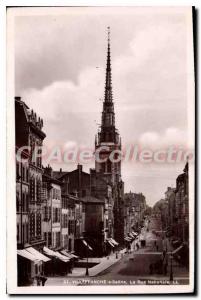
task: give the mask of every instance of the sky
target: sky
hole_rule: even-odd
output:
[[[32,10],[26,8],[22,13],[15,17],[15,33],[14,37],[15,55],[15,95],[21,97],[44,121],[44,131],[47,136],[43,143],[49,148],[54,145],[63,145],[67,150],[77,146],[93,148],[95,135],[101,120],[102,102],[104,91],[107,45],[107,26],[110,26],[111,36],[112,81],[116,120],[116,125],[121,135],[123,147],[130,144],[155,149],[162,149],[171,145],[187,148],[188,132],[188,116],[187,112],[188,84],[189,69],[187,64],[189,53],[187,9],[183,8],[135,7],[131,8],[111,8],[76,8]],[[152,205],[163,197],[168,185],[174,187],[176,178],[183,170],[185,162],[173,164],[122,162],[122,178],[125,183],[125,191],[141,192],[145,195],[148,204]],[[53,169],[73,170],[77,164],[64,164],[52,163]],[[91,163],[84,165],[84,170],[88,171],[95,164]]]

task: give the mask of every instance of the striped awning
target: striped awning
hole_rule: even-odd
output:
[[[70,260],[70,258],[65,256],[66,255],[63,255],[57,251],[55,253],[57,258],[58,258],[64,262],[69,262]]]
[[[172,252],[173,255],[178,253],[184,246],[183,244],[181,245],[176,249],[173,251]]]
[[[71,259],[61,254],[57,251],[54,251],[46,247],[44,247],[43,250],[47,255],[58,258],[59,259],[64,262],[69,262],[70,260]]]
[[[118,246],[120,244],[113,239],[114,238],[110,238],[111,242],[115,245]]]
[[[70,259],[73,259],[73,256],[65,250],[62,250],[60,251],[62,255],[66,256]]]
[[[133,241],[132,240],[130,237],[126,237],[123,239],[129,242]]]
[[[41,260],[38,259],[32,254],[24,249],[20,250],[17,250],[17,254],[22,257],[27,259],[35,263],[37,263]]]
[[[55,252],[52,250],[44,246],[43,249],[44,253],[50,256],[56,257],[55,256]]]
[[[33,255],[39,260],[42,260],[44,262],[50,261],[51,259],[41,253],[32,247],[28,247],[30,248],[26,248],[26,252],[27,251]]]
[[[92,251],[93,250],[91,246],[84,240],[82,240],[83,244],[90,250]]]
[[[116,247],[115,246],[111,241],[109,238],[107,241],[112,248]]]

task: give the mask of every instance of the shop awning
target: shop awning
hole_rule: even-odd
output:
[[[178,248],[173,251],[172,252],[173,255],[178,253],[184,246],[185,245],[180,245]]]
[[[62,250],[60,251],[61,253],[62,254],[70,259],[73,259],[73,256],[65,250]]]
[[[61,254],[57,251],[55,252],[56,256],[57,257],[64,262],[69,262],[70,260],[70,258],[65,256]]]
[[[125,237],[124,240],[127,240],[125,241],[131,242],[132,239],[129,237]]]
[[[61,254],[57,251],[54,251],[46,247],[44,247],[43,250],[47,255],[55,257],[59,259],[64,262],[69,262],[70,258],[67,257]]]
[[[112,240],[107,240],[107,241],[110,245],[110,247],[111,245],[113,249],[115,246],[111,241]]]
[[[61,253],[62,254],[70,258],[71,259],[78,258],[80,257],[76,255],[67,251],[67,250],[64,249],[60,251]]]
[[[80,257],[72,253],[70,253],[71,256],[75,258],[79,258]]]
[[[50,258],[47,257],[32,247],[28,247],[30,248],[26,248],[26,252],[27,251],[33,255],[39,260],[42,260],[44,262],[50,261]]]
[[[44,246],[43,249],[43,250],[45,253],[46,254],[50,256],[56,257],[55,256],[55,252],[48,248]]]
[[[17,250],[17,254],[24,258],[25,258],[36,263],[40,261],[40,260],[35,257],[35,256],[24,249],[20,250]]]
[[[93,250],[91,246],[84,240],[82,240],[83,244],[90,250],[92,251]]]
[[[110,238],[111,242],[115,245],[118,246],[120,244],[113,239],[114,238]]]

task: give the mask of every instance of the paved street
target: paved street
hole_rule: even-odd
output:
[[[50,278],[49,277],[46,285],[71,285],[93,284],[93,285],[100,284],[106,285],[109,284],[147,284],[170,284],[169,280],[170,272],[170,262],[168,262],[167,275],[160,274],[156,271],[153,271],[153,274],[150,274],[150,264],[157,264],[160,260],[162,256],[162,249],[163,249],[161,237],[155,235],[152,231],[160,231],[161,227],[160,220],[152,219],[151,222],[146,224],[137,240],[132,243],[131,249],[131,253],[124,254],[122,258],[119,257],[116,261],[114,256],[108,260],[105,259],[105,270],[94,276],[92,271],[90,277],[84,277],[85,271],[86,270],[82,269],[80,275],[73,277],[73,276]],[[178,266],[174,260],[173,263],[174,284],[188,284],[188,272],[184,267]],[[146,247],[136,250],[135,246],[136,242],[139,244],[141,239],[146,239]],[[167,243],[167,249],[169,246]],[[113,262],[111,262],[113,258]]]

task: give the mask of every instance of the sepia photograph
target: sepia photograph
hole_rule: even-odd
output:
[[[78,7],[7,7],[7,170],[8,174],[7,189],[7,293],[12,294],[150,294],[193,293],[195,282],[195,234],[195,82],[194,59],[194,9],[190,6],[183,6]]]

